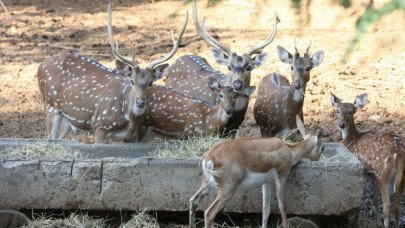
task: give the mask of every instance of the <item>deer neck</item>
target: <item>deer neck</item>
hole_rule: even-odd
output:
[[[352,150],[354,146],[357,142],[361,135],[361,132],[358,131],[355,126],[352,122],[349,126],[342,130],[340,131],[342,132],[343,144],[347,147],[352,151],[354,150]]]
[[[230,117],[226,115],[225,111],[224,110],[220,105],[215,105],[217,106],[210,106],[210,110],[207,113],[206,118],[206,122],[208,125],[208,129],[212,129],[215,133],[218,131],[222,131],[223,129],[226,125],[227,124]]]
[[[290,87],[288,90],[287,94],[284,98],[283,101],[282,108],[287,109],[292,113],[295,115],[297,113],[302,109],[304,101],[305,86],[301,89],[303,90],[298,90],[294,89],[292,83]]]
[[[288,145],[292,153],[293,165],[297,164],[301,159],[306,157],[314,148],[315,147],[315,143],[311,136],[303,141],[297,144],[292,145]]]

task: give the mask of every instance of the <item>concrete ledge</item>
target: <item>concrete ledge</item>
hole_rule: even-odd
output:
[[[91,159],[100,159],[106,157],[113,157],[134,158],[146,156],[149,156],[151,151],[152,152],[158,148],[164,146],[160,144],[136,143],[138,144],[130,143],[123,143],[101,144],[86,144],[78,140],[47,140],[48,143],[58,144],[72,148],[74,150],[80,151],[83,157]],[[0,139],[0,151],[6,150],[8,148],[15,148],[24,146],[26,144],[33,144],[38,142],[42,142],[46,140],[31,139],[10,139]]]
[[[200,159],[164,158],[145,157],[132,159],[126,158],[111,158],[78,160],[56,157],[39,157],[35,158],[20,156],[0,157],[0,208],[21,209],[68,209],[101,210],[141,210],[145,208],[158,211],[189,211],[189,200],[200,186],[202,179],[202,171],[200,165]],[[301,162],[292,169],[287,179],[286,194],[286,208],[288,214],[305,215],[329,215],[358,214],[362,203],[363,187],[363,167],[357,159],[352,159],[349,152],[342,151],[338,149],[341,144],[329,144],[324,152],[332,156],[337,153],[342,161],[349,159],[345,162]],[[250,191],[237,193],[232,201],[227,206],[225,211],[232,212],[250,212],[261,213],[262,202],[261,189]],[[211,192],[200,204],[198,210],[204,210],[215,200],[216,192]],[[279,213],[276,199],[276,195],[273,190],[272,213]]]

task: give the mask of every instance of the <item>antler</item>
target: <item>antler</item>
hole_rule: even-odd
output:
[[[274,13],[274,25],[273,30],[272,32],[262,44],[254,48],[252,44],[252,48],[246,52],[247,55],[258,54],[262,53],[262,52],[266,46],[268,46],[273,40],[276,34],[277,30],[277,13]]]
[[[173,30],[171,31],[173,44],[173,48],[171,52],[166,56],[155,60],[148,64],[147,67],[148,68],[152,69],[155,66],[161,63],[166,61],[172,57],[176,52],[179,46],[180,41],[182,37],[186,27],[188,19],[188,9],[186,12],[185,20],[183,24],[182,28],[180,32],[177,40],[175,40]]]
[[[296,55],[298,52],[299,54],[297,47],[296,46],[296,42],[294,38],[294,46]]]
[[[311,45],[311,40],[310,40],[309,44],[306,50],[307,55],[308,53],[309,49]]]
[[[113,53],[116,58],[130,66],[134,69],[139,69],[139,67],[137,63],[134,58],[134,52],[132,52],[132,59],[124,57],[119,54],[118,47],[118,43],[117,41],[114,47],[114,42],[112,33],[111,12],[111,3],[110,1],[108,8],[108,33],[111,46]]]
[[[229,56],[234,52],[228,47],[230,46],[226,45],[224,45],[219,42],[209,34],[205,27],[205,23],[204,25],[205,20],[205,16],[204,15],[201,24],[201,28],[198,21],[196,5],[196,0],[194,0],[193,5],[193,20],[198,33],[203,40],[211,46],[215,48],[217,48],[221,50]]]

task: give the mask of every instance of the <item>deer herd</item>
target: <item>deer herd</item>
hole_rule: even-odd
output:
[[[236,131],[245,118],[250,96],[255,92],[257,86],[251,85],[251,76],[253,69],[262,66],[268,58],[268,53],[262,51],[274,40],[277,30],[277,15],[275,14],[273,31],[262,44],[251,48],[242,55],[238,55],[229,48],[228,44],[223,45],[209,34],[204,24],[205,18],[198,22],[196,2],[193,1],[193,21],[198,34],[212,49],[212,55],[217,63],[228,67],[227,74],[214,70],[203,57],[187,54],[178,58],[171,66],[162,63],[173,57],[177,50],[188,21],[188,12],[177,38],[172,33],[173,49],[167,56],[152,61],[145,69],[141,69],[135,59],[133,51],[131,57],[124,57],[119,53],[118,42],[114,42],[111,21],[111,2],[108,7],[108,36],[116,62],[116,70],[110,69],[91,59],[74,54],[65,53],[48,60],[39,65],[37,75],[39,87],[46,111],[48,137],[61,140],[71,131],[95,131],[95,143],[107,143],[109,138],[117,139],[127,143],[148,142],[157,136],[168,139],[187,139],[195,135],[210,134],[234,137]],[[205,227],[211,227],[216,214],[220,211],[238,190],[248,190],[262,186],[263,200],[263,216],[262,227],[266,227],[270,209],[271,185],[275,185],[283,226],[288,227],[284,203],[284,190],[287,176],[291,168],[304,157],[317,162],[324,147],[321,140],[323,128],[314,137],[306,133],[303,122],[303,107],[306,87],[312,69],[320,65],[325,54],[320,50],[311,56],[309,52],[311,42],[302,57],[298,51],[294,40],[295,53],[291,54],[281,46],[276,47],[281,62],[291,65],[291,85],[287,78],[277,73],[272,73],[262,78],[259,84],[253,113],[263,138],[241,138],[224,141],[211,148],[202,158],[203,180],[201,187],[190,200],[190,227],[194,227],[195,211],[200,200],[215,186],[218,190],[218,196],[205,213]],[[395,226],[399,228],[401,213],[400,201],[404,187],[405,138],[392,132],[361,132],[355,129],[354,114],[367,104],[367,93],[356,98],[354,103],[344,103],[331,92],[331,105],[337,109],[338,129],[342,132],[343,144],[354,153],[364,166],[366,175],[374,182],[373,199],[377,214],[377,226],[382,227],[379,211],[380,195],[383,203],[384,227],[389,227],[391,205],[388,193],[388,184],[392,176],[396,179],[394,189],[396,194],[394,210]],[[304,140],[296,144],[287,144],[279,138],[297,127]],[[166,86],[156,85],[152,83],[166,75]],[[299,134],[292,134],[289,138],[299,141]]]

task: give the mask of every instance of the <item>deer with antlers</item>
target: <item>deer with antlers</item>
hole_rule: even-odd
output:
[[[394,212],[396,227],[400,227],[401,207],[400,203],[405,185],[404,178],[405,147],[404,146],[405,138],[393,132],[379,132],[375,131],[361,132],[357,130],[354,121],[354,114],[360,109],[366,105],[367,101],[367,94],[364,93],[356,98],[354,103],[342,103],[340,99],[331,92],[331,98],[332,106],[337,109],[337,113],[338,127],[342,134],[343,143],[362,163],[366,170],[367,177],[372,179],[374,188],[373,201],[376,209],[377,221],[377,226],[382,227],[379,210],[380,194],[382,197],[383,207],[384,227],[388,228],[390,215],[391,205],[388,191],[388,187],[391,177],[395,176],[395,183],[394,190],[396,194],[395,201]]]
[[[237,100],[240,96],[247,97],[254,93],[256,87],[254,86],[244,88],[241,92],[236,93],[230,86],[221,86],[219,82],[214,78],[210,76],[207,83],[209,87],[213,92],[218,94],[219,100],[219,104],[213,105],[200,98],[196,98],[167,87],[156,85],[152,87],[153,96],[150,101],[150,107],[147,112],[148,114],[139,131],[139,142],[148,142],[157,136],[162,138],[173,139],[186,139],[192,136],[206,134],[216,134],[222,131],[232,115]]]
[[[111,45],[114,55],[119,61],[116,62],[118,69],[124,69],[130,77],[122,77],[122,71],[111,70],[92,60],[75,54],[64,53],[40,64],[37,75],[39,86],[47,115],[47,127],[49,137],[63,139],[70,130],[82,130],[95,131],[95,143],[106,143],[109,138],[121,139],[125,142],[137,142],[139,128],[146,116],[150,98],[152,94],[152,87],[153,81],[158,80],[166,74],[169,68],[168,64],[161,64],[169,59],[176,53],[181,38],[187,25],[188,13],[186,12],[185,20],[177,40],[176,41],[172,32],[173,48],[169,55],[155,60],[148,64],[146,69],[141,69],[136,62],[132,52],[132,58],[123,57],[118,50],[118,43],[114,44],[112,33],[111,18],[111,2],[108,8],[108,32]]]
[[[194,227],[195,212],[200,201],[214,186],[218,188],[218,196],[208,209],[204,213],[206,228],[211,228],[214,219],[217,213],[221,210],[237,191],[244,191],[262,187],[263,201],[263,210],[262,227],[266,227],[269,214],[270,214],[270,205],[271,185],[275,184],[279,206],[284,226],[288,227],[284,203],[284,192],[287,176],[291,168],[303,158],[308,158],[313,161],[318,161],[320,154],[323,150],[323,146],[321,139],[323,132],[321,127],[316,137],[306,134],[304,126],[298,114],[296,118],[298,127],[305,140],[295,145],[288,145],[278,138],[243,138],[225,141],[218,144],[205,153],[202,159],[203,179],[202,185],[195,195],[190,200],[190,214],[189,219],[190,227]]]
[[[251,73],[253,69],[259,67],[265,63],[268,58],[268,54],[262,50],[272,42],[276,34],[277,28],[277,16],[275,15],[273,31],[262,44],[251,48],[244,55],[239,55],[232,51],[228,45],[223,45],[209,34],[205,27],[205,18],[203,17],[200,27],[198,20],[196,5],[196,1],[193,2],[193,18],[195,26],[200,37],[208,44],[213,47],[212,54],[215,60],[221,65],[227,66],[228,70],[228,76],[219,71],[214,70],[203,57],[191,55],[185,55],[176,60],[170,67],[166,80],[166,86],[173,88],[195,97],[199,97],[207,101],[212,104],[218,104],[219,100],[216,93],[212,91],[206,83],[209,77],[213,77],[217,79],[221,85],[227,86],[231,86],[236,92],[241,91],[246,87],[250,86]],[[226,127],[224,133],[226,134],[238,128],[244,120],[249,101],[248,97],[239,97],[233,114]]]
[[[262,137],[268,137],[281,136],[296,128],[296,122],[295,118],[297,114],[303,119],[302,109],[304,101],[304,96],[306,85],[310,78],[310,71],[321,63],[324,55],[323,51],[318,51],[311,58],[308,52],[311,44],[307,47],[306,51],[301,58],[294,41],[295,51],[294,56],[280,46],[277,47],[278,55],[282,62],[291,66],[292,83],[290,84],[287,78],[281,75],[274,73],[264,77],[260,82],[254,107],[254,117],[260,128]],[[293,134],[288,138],[298,140],[297,135]]]

